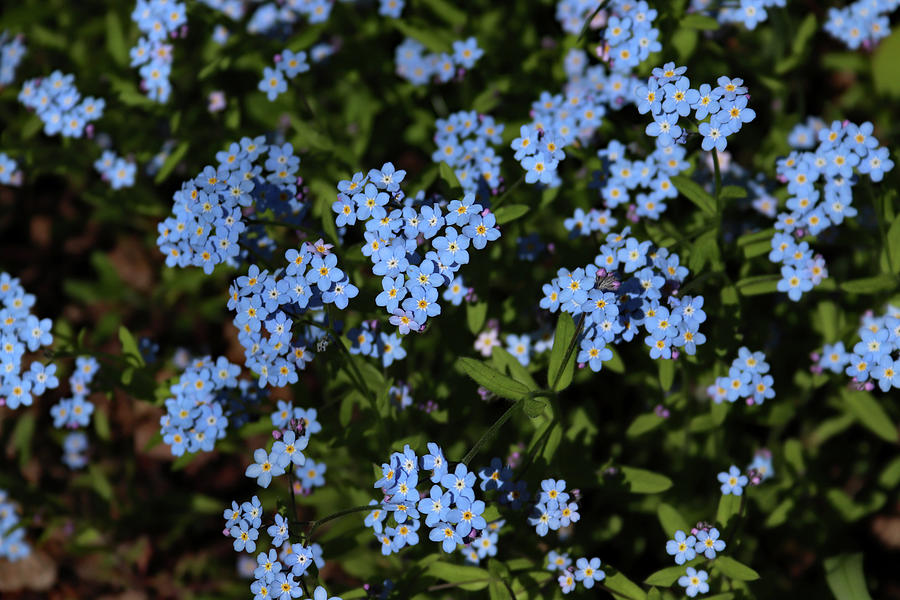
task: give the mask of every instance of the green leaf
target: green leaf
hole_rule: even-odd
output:
[[[122,348],[122,353],[131,363],[141,367],[145,366],[145,362],[141,354],[137,343],[135,339],[128,329],[124,326],[119,327],[118,335]]]
[[[603,581],[605,588],[612,593],[613,598],[617,600],[646,600],[647,596],[642,588],[619,571],[615,571],[607,574],[607,576]]]
[[[773,228],[746,234],[739,237],[736,241],[738,247],[742,247],[748,245],[760,242],[765,242],[768,244],[776,232],[778,231]]]
[[[898,433],[896,425],[892,422],[887,414],[875,398],[867,392],[854,390],[845,388],[842,392],[842,397],[845,409],[855,417],[861,424],[886,441],[894,443],[898,441]]]
[[[900,54],[900,29],[880,42],[871,59],[873,81],[876,92],[885,96],[900,98],[900,63],[897,59]]]
[[[106,14],[106,38],[107,48],[114,60],[120,67],[128,64],[129,60],[129,53],[122,27],[122,25],[117,13],[113,10],[109,10]]]
[[[889,490],[894,489],[900,482],[900,455],[891,461],[883,470],[879,476],[878,481],[879,485]]]
[[[685,565],[677,565],[664,568],[653,573],[644,580],[644,584],[663,587],[671,587],[686,571]]]
[[[456,362],[457,366],[467,375],[483,387],[501,397],[513,400],[517,400],[526,396],[529,391],[525,385],[497,371],[483,362],[471,358],[461,357]]]
[[[815,13],[811,11],[796,30],[792,44],[792,53],[799,56],[805,49],[808,43],[818,29],[818,25]]]
[[[886,236],[887,252],[890,259],[889,263],[893,268],[893,274],[900,273],[900,215],[897,215],[893,221]]]
[[[723,528],[727,527],[731,519],[737,515],[740,509],[741,497],[730,494],[722,495],[718,504],[716,519],[722,526]]]
[[[547,378],[549,384],[554,391],[562,391],[571,383],[574,371],[574,364],[575,352],[571,353],[567,361],[563,364],[568,347],[574,340],[576,329],[572,317],[567,313],[561,313],[559,317],[554,335],[554,340],[550,355]]]
[[[777,284],[781,277],[780,275],[762,275],[747,278],[740,280],[735,284],[740,294],[744,296],[752,296],[777,292]]]
[[[502,206],[494,213],[498,226],[512,221],[519,218],[529,212],[530,208],[529,206],[520,204],[514,204]]]
[[[773,509],[768,515],[764,523],[765,528],[776,527],[786,522],[788,516],[793,508],[795,503],[792,498],[786,498]]]
[[[844,554],[829,558],[824,561],[825,574],[828,585],[837,600],[872,600],[867,588],[863,570],[863,553],[854,554]]]
[[[512,355],[502,347],[495,347],[492,352],[492,358],[498,366],[509,371],[509,374],[516,380],[525,385],[532,391],[538,391],[539,387],[525,366],[524,366]]]
[[[24,465],[31,457],[31,441],[36,428],[36,421],[34,413],[30,412],[26,412],[15,419],[15,426],[12,433],[12,443],[18,455],[20,465]]]
[[[751,581],[759,579],[759,574],[751,568],[728,556],[718,555],[714,564],[723,574],[732,579],[743,581]]]
[[[424,3],[430,7],[432,11],[450,25],[456,27],[463,25],[466,20],[466,12],[458,8],[446,0],[424,0]]]
[[[164,181],[181,161],[189,149],[190,145],[188,141],[183,141],[169,154],[154,178],[154,182],[158,184]]]
[[[452,52],[452,43],[446,36],[439,33],[433,29],[424,30],[422,23],[412,23],[405,19],[391,19],[389,23],[406,36],[412,38],[421,43],[430,51],[435,53]]]
[[[896,276],[885,274],[877,276],[848,281],[841,283],[839,287],[844,291],[852,293],[865,294],[874,294],[885,291],[896,289],[898,283]]]
[[[672,487],[673,483],[671,479],[661,474],[646,470],[622,465],[621,470],[625,481],[632,493],[647,494],[659,493],[667,490]]]
[[[95,463],[91,463],[88,472],[90,479],[92,488],[104,499],[108,502],[111,502],[113,497],[113,489],[109,481],[99,466]]]
[[[484,325],[486,318],[488,306],[485,301],[480,301],[473,304],[467,304],[466,310],[467,324],[470,331],[473,335],[478,335],[481,331]]]
[[[681,515],[679,511],[672,506],[663,502],[657,508],[657,515],[660,522],[666,535],[671,537],[677,530],[688,531],[687,520]]]
[[[546,398],[536,397],[530,397],[525,399],[523,409],[526,415],[531,418],[536,418],[542,415],[549,403]]]
[[[626,431],[626,436],[631,438],[640,436],[659,427],[665,420],[654,413],[640,415],[631,423]]]
[[[451,583],[459,583],[458,588],[469,591],[475,591],[483,589],[487,587],[491,576],[487,570],[470,566],[464,566],[438,561],[428,565],[425,571],[426,575]]]
[[[688,262],[689,269],[693,272],[700,272],[708,263],[718,268],[721,264],[720,253],[718,243],[718,232],[715,228],[704,233],[697,238],[692,245]]]
[[[93,412],[93,422],[96,433],[101,440],[108,441],[111,437],[111,432],[108,418],[105,411],[98,408]]]
[[[660,386],[663,391],[669,391],[673,385],[675,369],[673,360],[668,360],[662,359],[657,361],[659,370],[659,378]]]
[[[441,161],[439,167],[439,173],[441,178],[448,184],[451,189],[456,190],[461,189],[461,185],[452,167],[444,161]]]
[[[745,188],[739,186],[731,185],[727,185],[722,188],[720,194],[721,198],[726,199],[741,199],[747,197],[747,192]]]
[[[683,27],[700,30],[717,30],[720,26],[717,20],[711,17],[694,13],[686,16],[681,20],[680,25]]]
[[[699,207],[702,211],[711,216],[716,214],[715,201],[713,197],[708,193],[697,183],[685,176],[680,175],[670,178],[673,184],[679,192]]]

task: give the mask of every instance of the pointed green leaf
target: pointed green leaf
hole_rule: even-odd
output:
[[[473,304],[467,304],[466,309],[467,322],[469,330],[472,334],[477,336],[481,331],[485,323],[488,307],[486,301],[481,301]]]
[[[699,207],[702,211],[711,216],[716,214],[715,202],[714,198],[697,183],[685,176],[679,175],[671,178],[673,184],[679,192]]]
[[[574,321],[569,313],[561,313],[558,320],[550,356],[548,371],[548,383],[554,391],[562,391],[570,384],[574,373],[575,355],[574,350],[569,356],[564,365],[563,362],[566,358],[567,349],[573,341],[576,331]]]
[[[524,384],[520,383],[509,377],[504,375],[483,362],[474,359],[462,357],[458,359],[456,363],[463,372],[483,387],[502,397],[513,400],[517,400],[526,396],[530,390]]]
[[[897,277],[886,274],[877,276],[853,280],[841,283],[840,289],[847,292],[861,294],[875,294],[897,288],[898,284]]]
[[[732,518],[736,516],[740,509],[741,497],[730,494],[726,494],[721,496],[718,506],[716,518],[723,528],[727,527]]]
[[[657,515],[666,535],[672,537],[677,530],[688,531],[687,520],[681,515],[679,511],[672,506],[666,503],[660,503],[657,509]]]
[[[653,430],[660,426],[665,420],[654,413],[650,413],[640,415],[631,423],[626,431],[626,437],[636,437]]]
[[[663,391],[669,391],[673,385],[675,369],[673,360],[661,359],[657,361],[659,370],[659,378],[660,386]]]
[[[837,600],[872,600],[866,586],[866,582],[863,571],[863,556],[861,552],[854,554],[844,554],[826,559],[824,564],[826,579],[829,587]]]
[[[683,565],[678,565],[664,568],[653,573],[644,580],[644,584],[663,587],[671,587],[683,574],[684,576],[687,568]]]
[[[781,279],[780,275],[763,275],[759,276],[750,277],[740,280],[735,284],[740,294],[744,296],[750,296],[777,292],[777,282]]]
[[[452,167],[445,162],[441,161],[439,168],[440,177],[448,184],[451,189],[461,189],[461,185]]]
[[[529,212],[530,206],[519,204],[503,205],[494,212],[497,224],[500,225],[507,223],[519,218]]]
[[[897,428],[885,411],[875,398],[867,392],[848,389],[841,391],[845,409],[850,413],[864,426],[883,439],[889,442],[897,442],[898,438]]]
[[[759,579],[759,574],[751,568],[728,556],[717,556],[714,564],[723,574],[732,579],[743,581],[751,581]]]
[[[667,490],[672,487],[673,483],[671,479],[661,474],[646,470],[622,465],[621,470],[626,484],[632,493],[647,494],[659,493]]]

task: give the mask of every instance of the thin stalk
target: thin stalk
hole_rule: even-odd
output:
[[[312,522],[308,534],[311,538],[316,530],[323,525],[328,522],[350,514],[372,510],[382,505],[377,504],[375,505],[364,505],[351,508],[336,512],[321,519]]]
[[[586,313],[582,313],[574,335],[568,346],[559,370],[551,385],[551,389],[555,389],[572,355],[577,344],[578,339],[585,323]]]
[[[720,167],[717,150],[713,147],[712,151],[714,170],[714,185],[715,183],[714,194],[717,212],[720,222],[723,208],[721,202],[721,190],[722,184]]]
[[[481,437],[466,454],[460,462],[467,465],[477,454],[480,449],[488,440],[492,438],[503,424],[512,416],[515,411],[519,409],[524,402],[525,398],[520,398],[505,411],[491,426]]]

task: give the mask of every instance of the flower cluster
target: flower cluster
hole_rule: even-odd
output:
[[[791,300],[798,302],[802,295],[827,277],[826,263],[821,256],[814,256],[807,242],[798,240],[807,233],[816,236],[831,226],[841,224],[845,218],[853,217],[858,213],[852,205],[853,187],[859,180],[853,173],[866,174],[874,182],[881,181],[885,173],[893,169],[894,164],[886,147],[879,147],[870,121],[858,126],[848,122],[834,121],[830,127],[820,127],[817,132],[818,145],[815,150],[795,151],[778,161],[776,170],[779,180],[787,184],[788,198],[785,211],[778,213],[775,228],[780,231],[772,237],[769,260],[782,266],[778,290],[787,293]],[[813,127],[804,127],[791,133],[791,139],[803,143],[812,131]]]
[[[21,172],[17,171],[18,165],[16,161],[9,157],[6,153],[0,152],[0,184],[4,184],[15,185],[21,181]]]
[[[350,329],[347,333],[347,338],[351,341],[350,353],[368,356],[380,361],[384,367],[388,367],[396,360],[401,360],[406,357],[406,352],[402,345],[402,338],[397,334],[377,331],[378,321],[364,321],[359,327]]]
[[[433,76],[441,83],[449,82],[456,74],[462,75],[466,69],[472,69],[485,52],[478,46],[475,37],[470,37],[466,39],[454,41],[452,45],[453,53],[426,53],[425,48],[421,43],[411,38],[407,38],[396,48],[395,55],[396,71],[398,75],[416,85],[425,85]]]
[[[720,532],[714,527],[710,527],[703,524],[699,524],[689,535],[681,530],[676,531],[673,538],[666,543],[666,552],[674,558],[676,564],[681,565],[693,559],[700,554],[711,560],[726,547],[726,543],[719,538]],[[690,597],[694,597],[699,593],[703,594],[709,592],[708,573],[704,570],[698,570],[692,567],[687,567],[685,575],[681,576],[678,580],[679,585],[686,588],[685,593]]]
[[[443,201],[436,199],[429,201],[420,196],[414,199],[405,196],[400,187],[406,172],[395,169],[392,163],[386,163],[379,169],[355,173],[351,179],[339,182],[337,199],[332,206],[338,226],[353,225],[359,220],[365,223],[365,243],[361,252],[373,262],[373,273],[382,277],[383,292],[376,297],[376,303],[393,315],[389,321],[398,327],[401,335],[424,328],[427,319],[442,313],[438,301],[438,288],[451,284],[459,268],[470,261],[468,247],[480,250],[501,236],[494,215],[476,202],[474,194],[468,193],[460,200],[453,200],[446,207],[446,215],[442,212]],[[430,240],[432,249],[421,255],[417,250],[425,240]]]
[[[705,83],[694,89],[690,87],[690,81],[685,75],[686,67],[677,67],[672,63],[666,63],[663,67],[654,69],[646,85],[635,88],[638,110],[642,114],[650,113],[654,121],[646,126],[646,134],[656,138],[659,146],[668,146],[674,143],[683,143],[684,137],[682,127],[678,124],[681,117],[688,117],[692,111],[696,120],[700,122],[698,130],[703,139],[700,145],[704,151],[716,150],[721,153],[727,146],[727,137],[739,131],[745,123],[752,121],[757,114],[747,106],[749,96],[741,78],[718,77],[716,88]]]
[[[208,275],[218,264],[226,263],[236,267],[241,244],[262,251],[270,244],[262,226],[249,228],[243,220],[244,211],[255,203],[256,212],[272,211],[280,221],[300,224],[305,208],[298,198],[298,179],[296,175],[301,159],[294,155],[292,144],[267,145],[263,136],[252,139],[245,137],[216,154],[217,166],[208,165],[194,178],[183,183],[181,189],[174,194],[173,215],[159,224],[157,243],[169,267],[201,266]],[[267,156],[263,167],[254,163]]]
[[[565,480],[546,479],[541,482],[541,492],[538,500],[532,510],[528,519],[530,524],[535,527],[536,532],[542,537],[546,535],[550,529],[555,531],[579,520],[578,506],[576,502],[569,502],[569,494],[565,491],[566,487]]]
[[[604,169],[600,174],[600,193],[607,207],[611,209],[631,201],[630,191],[642,189],[647,191],[635,193],[634,204],[628,204],[628,219],[636,223],[641,216],[656,221],[667,210],[666,200],[676,198],[678,193],[670,178],[679,174],[689,167],[689,163],[685,160],[686,150],[683,146],[663,146],[658,142],[654,151],[644,160],[628,160],[625,146],[616,140],[612,140],[605,148],[598,151],[598,155],[604,162]]]
[[[775,392],[772,388],[773,382],[772,376],[768,375],[769,367],[762,352],[751,352],[747,347],[740,347],[738,357],[733,360],[727,376],[718,377],[714,383],[707,388],[707,393],[716,403],[720,403],[724,400],[733,403],[740,398],[744,399],[747,405],[762,404],[765,400],[775,398]]]
[[[321,545],[317,544],[306,546],[299,543],[291,543],[289,539],[289,522],[280,514],[276,514],[272,525],[265,531],[272,539],[269,551],[261,551],[256,556],[256,565],[251,574],[254,579],[250,587],[255,600],[267,600],[271,598],[286,600],[302,597],[304,589],[301,578],[313,564],[318,568],[324,567]],[[236,552],[246,552],[252,555],[257,549],[264,511],[258,496],[253,496],[250,501],[239,504],[233,500],[230,508],[224,510],[225,527],[222,533],[234,539],[233,547]],[[310,600],[328,600],[326,589],[319,585]],[[335,596],[329,600],[341,600]]]
[[[109,182],[113,190],[132,187],[135,181],[136,164],[116,155],[114,151],[107,150],[103,152],[100,158],[95,161],[94,166],[95,170],[100,174],[102,179]]]
[[[696,353],[696,346],[705,342],[705,336],[699,332],[699,325],[707,319],[703,309],[703,297],[676,296],[675,292],[688,274],[688,269],[680,264],[678,254],[670,254],[664,247],[652,251],[650,242],[639,242],[636,238],[628,237],[629,227],[619,234],[609,233],[593,263],[570,271],[562,267],[554,279],[543,287],[544,297],[540,302],[540,307],[552,311],[560,310],[582,318],[583,328],[578,362],[588,365],[594,371],[600,371],[604,362],[612,359],[612,352],[606,345],[632,340],[638,331],[636,326],[643,325],[647,334],[644,341],[650,348],[650,355],[653,359],[678,357],[673,348],[682,348],[689,355]]]
[[[577,558],[574,567],[568,553],[561,553],[551,550],[546,557],[548,563],[546,567],[548,571],[559,573],[557,580],[563,593],[567,594],[575,589],[577,582],[581,582],[586,589],[591,589],[595,583],[605,579],[605,573],[600,569],[601,561],[597,556],[589,559],[587,557]]]
[[[24,290],[19,280],[4,272],[0,274],[0,302],[3,306],[0,310],[0,407],[4,404],[13,410],[21,406],[32,406],[33,396],[41,396],[46,390],[58,387],[58,379],[55,375],[56,366],[52,364],[45,365],[37,361],[29,362],[25,371],[25,352],[31,353],[52,344],[53,338],[51,331],[53,322],[49,319],[41,319],[31,314],[31,308],[35,302],[35,297]]]
[[[17,514],[17,508],[8,498],[6,490],[0,489],[0,558],[15,562],[29,555],[31,550],[28,544],[23,540],[26,532],[25,528],[20,526],[20,520]]]
[[[437,148],[432,155],[432,160],[437,163],[444,162],[454,169],[455,174],[465,193],[477,193],[483,184],[493,193],[500,187],[500,168],[502,159],[491,144],[500,144],[504,125],[495,123],[492,117],[485,115],[479,115],[472,111],[460,111],[450,115],[447,119],[437,119],[436,124],[437,131],[434,139]]]
[[[306,52],[295,53],[286,48],[279,54],[275,56],[275,68],[265,67],[263,77],[258,86],[259,90],[266,93],[269,101],[273,101],[277,96],[286,91],[287,85],[285,78],[292,79],[298,74],[309,70]]]
[[[279,401],[278,408],[270,417],[275,428],[272,433],[275,440],[270,451],[260,448],[254,452],[254,463],[247,467],[245,475],[257,480],[258,485],[267,489],[273,477],[281,475],[293,468],[303,483],[295,482],[295,490],[325,484],[321,476],[325,467],[306,460],[302,452],[307,446],[311,435],[322,430],[315,409],[305,410],[293,407],[292,403]],[[325,566],[322,548],[319,544],[292,543],[291,522],[283,512],[275,514],[271,525],[265,530],[272,542],[269,550],[259,552],[256,557],[256,567],[252,573],[254,580],[250,589],[256,599],[265,600],[269,598],[288,599],[301,597],[305,592],[302,577],[313,564],[319,569]],[[262,504],[256,495],[249,501],[239,505],[235,500],[222,514],[225,521],[224,535],[233,538],[233,548],[237,552],[255,553],[258,548],[264,512]],[[311,600],[323,600],[328,598],[325,588],[318,586]],[[299,470],[303,465],[306,472]]]
[[[720,5],[713,9],[708,8],[712,0],[691,0],[691,10],[703,14],[710,14],[721,23],[742,23],[750,30],[754,30],[757,25],[765,21],[768,17],[767,8],[782,7],[786,6],[786,0],[742,0],[734,5]]]
[[[900,308],[889,305],[885,313],[880,316],[869,313],[865,315],[858,330],[859,341],[853,347],[851,352],[847,351],[842,341],[832,344],[826,344],[818,360],[818,367],[837,373],[843,372],[852,378],[857,386],[866,389],[873,389],[876,383],[881,390],[886,392],[893,388],[900,388],[900,359],[895,358],[900,350]]]
[[[625,91],[632,88],[635,82],[631,76],[621,73],[608,74],[605,65],[588,65],[587,55],[582,50],[572,49],[565,59],[566,71],[569,79],[562,93],[552,94],[545,90],[532,105],[531,122],[520,127],[520,135],[511,142],[511,147],[515,152],[514,157],[526,171],[525,178],[526,183],[538,183],[557,188],[561,182],[557,172],[559,164],[565,157],[564,148],[578,140],[585,144],[600,125],[608,107],[612,109],[620,109],[629,99]]]
[[[9,85],[15,80],[15,72],[26,50],[21,36],[10,37],[6,31],[0,32],[0,86]]]
[[[290,427],[290,431],[272,433],[285,444],[293,443],[301,450],[305,448],[310,437],[321,430],[322,426],[317,420],[317,409],[294,408],[291,402],[277,401],[278,409],[270,415],[274,427],[283,430]],[[318,463],[310,459],[302,461],[297,460],[286,444],[283,453],[289,456],[294,467],[294,475],[297,479],[294,483],[294,493],[299,494],[308,494],[316,487],[321,487],[325,485],[324,474],[327,468],[324,462]],[[282,448],[277,442],[273,447],[273,452],[277,447],[280,452]]]
[[[214,361],[208,356],[193,360],[177,381],[170,386],[172,396],[164,400],[167,412],[160,420],[160,433],[165,443],[170,446],[173,455],[181,456],[186,452],[213,451],[216,440],[224,438],[229,422],[229,416],[239,411],[240,402],[234,398],[233,391],[249,391],[250,385],[248,381],[239,381],[240,367],[221,357]]]
[[[173,61],[172,46],[166,43],[169,37],[176,38],[180,32],[182,36],[186,35],[187,23],[185,4],[177,1],[161,0],[138,0],[131,16],[142,34],[137,43],[130,51],[131,67],[140,67],[139,73],[142,78],[141,85],[149,98],[160,103],[165,103],[171,92],[171,84],[169,80]]]
[[[419,542],[418,532],[422,518],[430,529],[429,539],[440,544],[444,553],[452,553],[459,545],[480,539],[479,545],[473,546],[477,557],[488,556],[496,544],[496,537],[491,537],[488,524],[484,516],[485,502],[476,498],[475,489],[476,475],[460,462],[452,472],[441,448],[431,441],[428,445],[428,453],[420,458],[407,444],[402,451],[393,453],[388,462],[382,464],[382,476],[373,486],[382,490],[384,497],[381,502],[372,499],[373,511],[365,518],[365,525],[372,528],[381,546],[382,554],[388,555]],[[510,474],[509,468],[481,469],[482,491],[502,488]],[[421,471],[431,470],[430,480],[433,484],[427,496],[417,490]],[[389,515],[394,525],[388,525]]]
[[[59,134],[65,137],[80,138],[89,123],[98,119],[102,116],[105,105],[105,100],[91,97],[82,98],[74,83],[74,75],[62,73],[56,69],[49,77],[32,79],[25,82],[18,96],[19,101],[28,108],[34,110],[44,123],[44,131],[47,136]]]
[[[87,399],[90,392],[89,386],[99,369],[99,364],[94,357],[76,357],[75,369],[69,378],[69,384],[72,397],[62,399],[53,406],[50,411],[55,428],[72,430],[89,427],[90,420],[95,408],[94,404]],[[76,438],[69,440],[70,433],[64,443],[64,456],[63,460],[70,468],[75,469],[84,467],[86,463],[86,458],[82,453],[86,448],[86,439]],[[56,387],[58,382],[55,372],[55,365],[49,365],[45,371],[49,383],[53,383],[52,387]]]
[[[285,474],[288,469],[305,465],[306,457],[302,452],[308,445],[310,434],[301,428],[296,428],[300,433],[299,437],[294,429],[287,430],[283,434],[279,431],[273,432],[273,438],[276,433],[278,439],[274,442],[270,451],[260,448],[254,451],[253,458],[255,462],[249,465],[245,472],[246,476],[255,479],[259,487],[268,488],[273,478]]]
[[[610,3],[610,12],[603,35],[604,49],[597,51],[608,63],[613,72],[629,73],[654,52],[659,52],[662,48],[659,40],[659,30],[653,27],[653,23],[658,13],[643,0],[633,3],[626,0],[619,0]]]
[[[882,39],[888,36],[891,32],[888,14],[897,9],[900,4],[897,0],[857,0],[842,8],[833,7],[828,9],[828,20],[823,28],[835,38],[841,41],[849,48],[855,50],[861,47],[871,49]]]
[[[350,299],[358,295],[358,289],[338,266],[336,255],[330,252],[331,245],[320,240],[315,243],[304,242],[299,249],[290,249],[285,252],[286,267],[271,274],[254,264],[250,266],[247,275],[237,278],[230,287],[228,309],[235,311],[234,324],[239,329],[238,339],[245,350],[245,365],[259,375],[259,385],[281,387],[298,381],[297,369],[303,370],[314,355],[309,348],[325,338],[332,323],[322,324],[325,318],[324,305],[333,304],[339,309],[345,309]],[[304,315],[308,316],[304,327],[295,338],[293,330],[294,319]]]

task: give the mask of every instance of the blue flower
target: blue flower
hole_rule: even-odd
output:
[[[708,573],[703,570],[698,571],[691,567],[687,567],[686,571],[686,575],[681,576],[678,580],[679,585],[686,588],[685,592],[689,597],[693,597],[700,593],[706,593],[710,590],[707,581],[708,577]]]
[[[740,469],[736,466],[732,465],[728,472],[721,472],[716,476],[721,484],[721,490],[723,495],[732,494],[738,496],[742,495],[743,487],[747,485],[748,481],[747,477],[741,474]]]
[[[694,547],[696,543],[696,538],[692,535],[687,537],[684,531],[678,530],[675,534],[673,539],[668,541],[666,545],[666,550],[668,554],[674,556],[676,564],[681,565],[688,561],[693,559],[696,555]]]
[[[694,548],[697,553],[702,553],[706,558],[711,559],[715,558],[717,552],[721,552],[726,546],[725,541],[718,539],[719,533],[717,528],[713,528],[708,531],[704,530],[700,530],[697,535],[697,541]]]
[[[596,557],[589,559],[583,557],[576,560],[576,566],[575,577],[577,581],[581,581],[585,587],[589,589],[593,587],[595,582],[602,581],[605,577],[605,573],[600,568],[601,563],[600,559]]]

